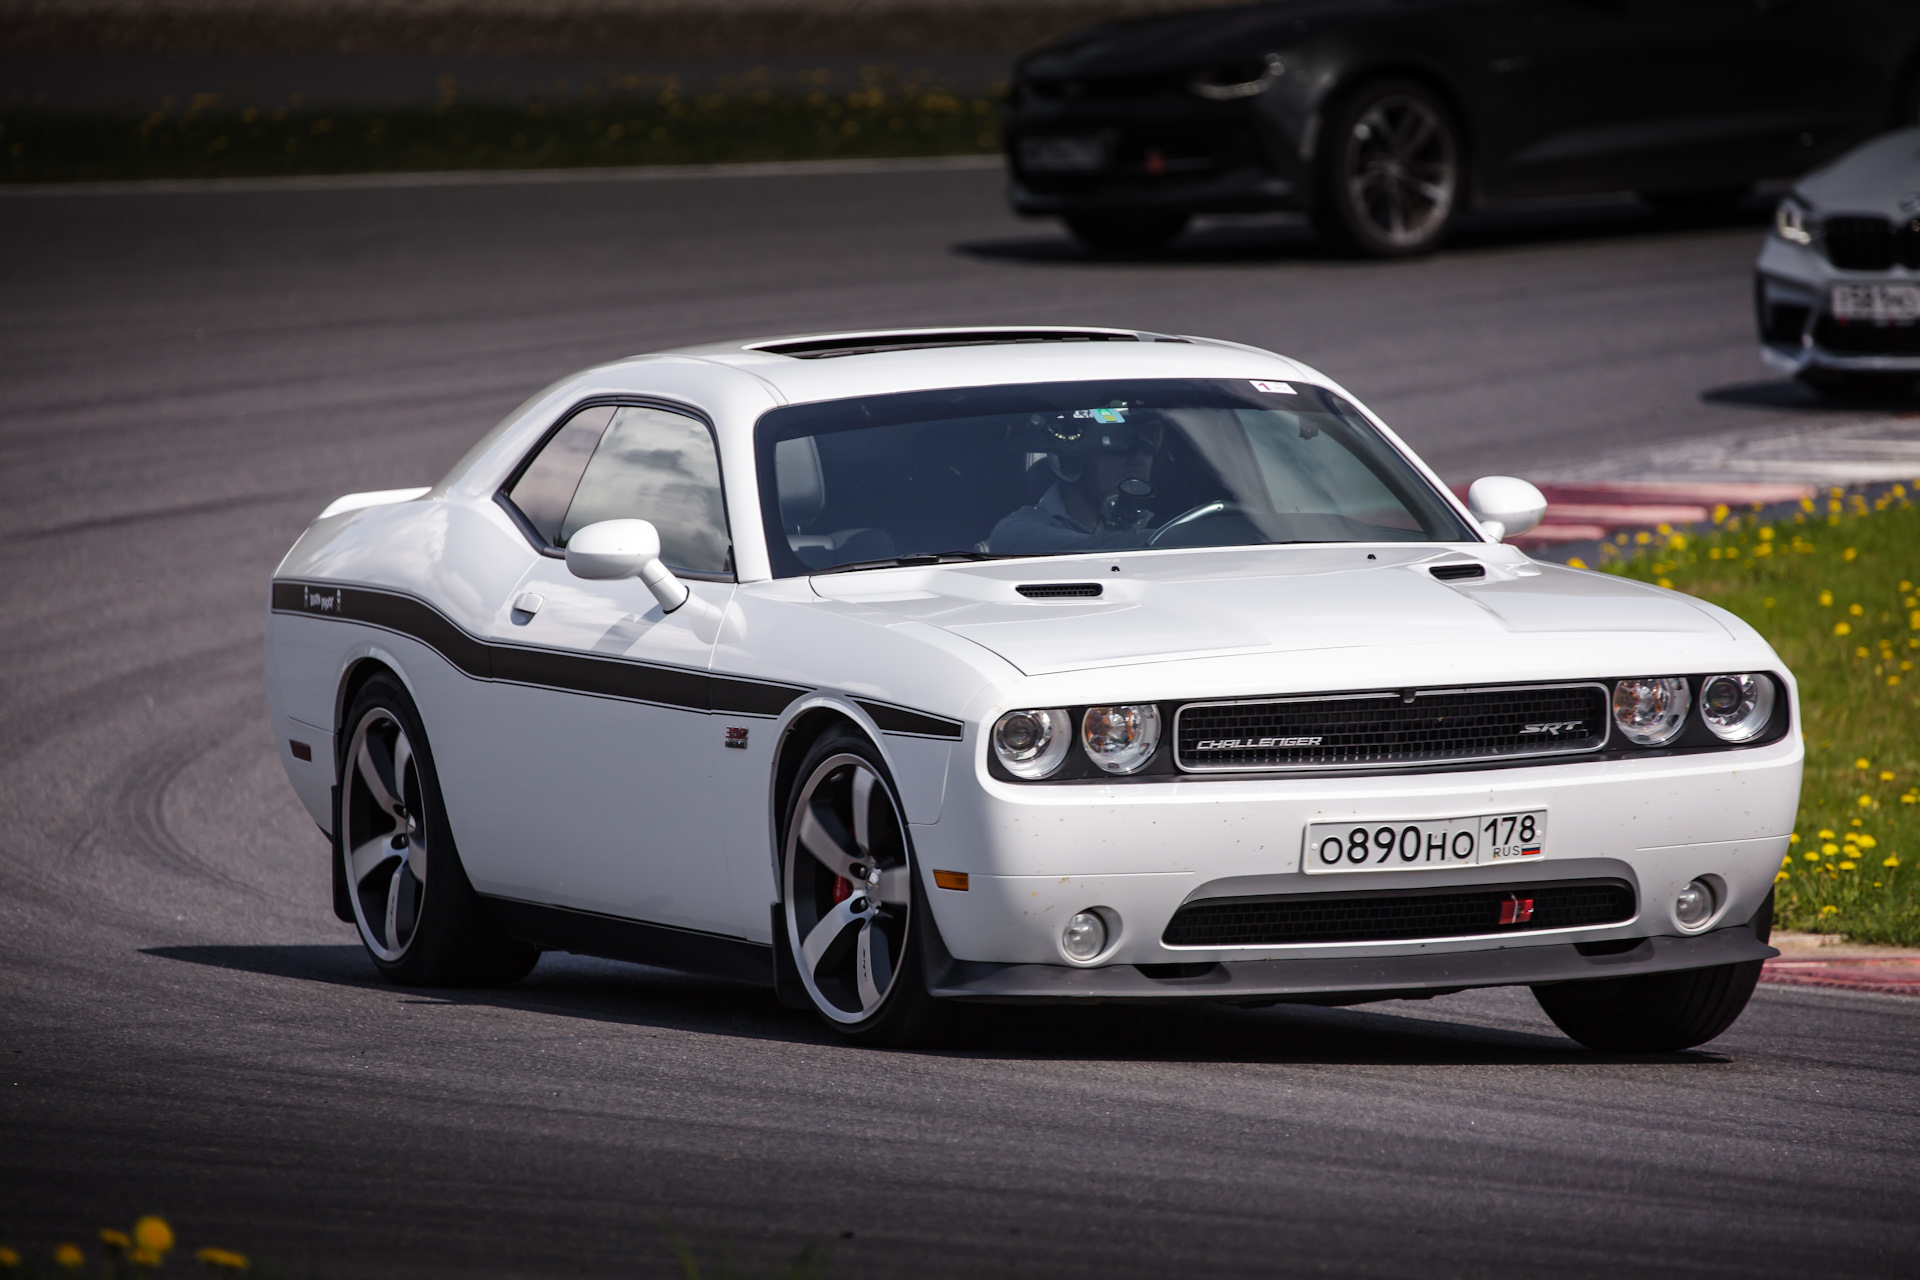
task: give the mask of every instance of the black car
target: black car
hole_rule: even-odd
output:
[[[1147,249],[1173,238],[1195,213],[1309,211],[1322,233],[1355,251],[1386,257],[1431,249],[1461,207],[1514,198],[1626,190],[1669,205],[1728,203],[1760,180],[1794,176],[1884,129],[1920,119],[1920,4],[1912,0],[1306,0],[1103,23],[1066,36],[1018,61],[1004,123],[1016,212],[1060,216],[1080,239],[1102,249]]]

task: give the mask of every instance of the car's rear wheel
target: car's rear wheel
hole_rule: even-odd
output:
[[[447,822],[426,736],[414,703],[397,681],[382,673],[365,682],[350,707],[340,773],[338,826],[340,858],[353,918],[365,948],[383,976],[400,985],[449,986],[506,985],[526,975],[538,961],[539,949],[510,938],[485,911],[463,871]]]
[[[1675,1052],[1705,1043],[1725,1032],[1746,1008],[1759,978],[1763,961],[1753,961],[1670,973],[1557,984],[1532,988],[1538,1004],[1562,1031],[1589,1048],[1604,1052]]]
[[[1069,214],[1063,219],[1074,236],[1088,246],[1100,252],[1118,254],[1141,254],[1161,250],[1184,230],[1191,217],[1185,213],[1158,213],[1154,214]]]
[[[1431,251],[1446,234],[1464,186],[1461,138],[1450,111],[1432,91],[1414,80],[1386,79],[1362,85],[1334,106],[1319,150],[1315,223],[1321,234],[1340,246],[1375,258],[1406,256]]]
[[[938,1033],[946,1019],[925,988],[920,918],[925,909],[903,812],[882,759],[868,740],[850,731],[835,731],[815,742],[802,761],[783,822],[783,906],[787,943],[800,980],[813,1007],[833,1029],[853,1041],[896,1046],[923,1042]]]

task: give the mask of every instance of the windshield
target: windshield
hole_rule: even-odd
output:
[[[1030,384],[889,395],[784,407],[764,414],[756,430],[758,470],[774,574],[780,576],[939,557],[980,558],[1148,548],[1263,545],[1308,542],[1471,541],[1477,538],[1443,498],[1347,401],[1319,387],[1266,381],[1158,379]]]

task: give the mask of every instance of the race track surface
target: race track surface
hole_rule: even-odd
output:
[[[1524,992],[1479,993],[1347,1010],[1100,1010],[1007,1014],[961,1051],[897,1054],[850,1050],[763,992],[557,955],[504,993],[436,993],[384,987],[329,906],[324,844],[279,774],[264,715],[259,646],[271,566],[325,501],[342,492],[431,482],[488,426],[548,380],[605,357],[723,336],[888,324],[1097,323],[1219,335],[1299,354],[1369,401],[1452,480],[1823,412],[1764,375],[1752,352],[1747,288],[1757,228],[1663,229],[1620,209],[1487,223],[1439,258],[1394,266],[1328,260],[1299,233],[1223,228],[1156,262],[1100,263],[1003,212],[991,172],[890,172],[861,175],[0,199],[0,689],[0,1237],[34,1249],[157,1210],[192,1244],[225,1244],[317,1276],[672,1275],[661,1221],[758,1269],[827,1240],[836,1277],[1416,1275],[1910,1275],[1919,1238],[1920,1000],[1765,988],[1732,1031],[1702,1051],[1652,1059],[1596,1057],[1560,1037]]]

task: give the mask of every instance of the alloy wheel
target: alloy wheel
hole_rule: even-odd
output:
[[[356,921],[366,945],[381,961],[396,962],[405,956],[421,920],[429,871],[428,825],[419,763],[403,726],[389,710],[376,706],[363,714],[350,739],[341,817],[345,868]]]
[[[817,1009],[832,1021],[852,1025],[874,1017],[902,975],[911,916],[911,872],[904,825],[890,787],[865,757],[844,752],[821,761],[805,782],[788,831],[785,854],[784,893],[787,929],[798,971]]]
[[[1459,164],[1451,129],[1434,105],[1410,93],[1388,93],[1373,101],[1355,119],[1345,142],[1343,172],[1352,212],[1383,245],[1399,250],[1425,246],[1439,235],[1452,212],[1457,192]]]

